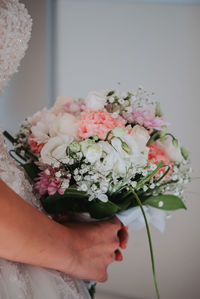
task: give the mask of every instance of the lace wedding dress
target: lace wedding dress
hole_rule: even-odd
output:
[[[0,299],[84,299],[89,299],[90,297],[86,287],[83,281],[71,278],[63,274],[56,271],[25,264],[8,261],[4,259],[0,259]],[[16,0],[0,0],[0,94],[2,89],[6,84],[10,75],[16,71],[20,61],[23,57],[30,37],[31,25],[31,19],[25,7]],[[40,210],[40,206],[34,196],[30,185],[23,172],[10,157],[6,149],[2,133],[0,128],[0,178],[11,188],[25,200]]]

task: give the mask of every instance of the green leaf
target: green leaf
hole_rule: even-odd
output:
[[[129,209],[131,207],[136,203],[137,206],[137,203],[133,195],[132,191],[129,190],[129,191],[124,192],[115,194],[110,198],[112,202],[113,202],[118,206],[120,211]]]
[[[144,204],[147,204],[156,208],[166,210],[172,210],[183,209],[187,209],[182,200],[178,197],[174,195],[166,194],[164,195],[152,196],[145,200]]]
[[[100,219],[113,216],[113,215],[117,213],[120,209],[117,205],[110,201],[108,201],[105,203],[99,200],[94,201],[90,202],[90,205],[88,206],[89,210],[90,213],[93,218]]]
[[[131,205],[133,200],[133,196],[131,196],[133,195],[129,196],[122,201],[116,203],[120,210],[127,210]]]
[[[13,144],[16,142],[16,139],[6,131],[4,131],[3,134],[5,137],[6,138]]]
[[[111,96],[116,92],[112,90],[113,91],[109,91],[107,95],[107,97]]]
[[[24,164],[21,165],[24,169],[30,179],[33,180],[37,177],[40,170],[39,169],[34,163],[28,163]]]

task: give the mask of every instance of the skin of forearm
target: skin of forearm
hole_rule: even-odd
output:
[[[11,260],[59,270],[65,272],[67,268],[70,268],[70,262],[72,258],[70,251],[70,239],[71,241],[70,231],[68,228],[57,223],[27,203],[13,191],[0,179],[0,257]]]

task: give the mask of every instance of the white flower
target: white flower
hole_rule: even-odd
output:
[[[88,189],[88,187],[86,183],[82,182],[80,186],[80,190],[86,192]]]
[[[59,178],[60,176],[61,178],[62,173],[61,175],[61,171],[59,171],[55,173],[55,176]]]
[[[153,182],[150,186],[150,189],[154,189],[155,188],[155,184]]]
[[[117,101],[122,105],[123,105],[125,101],[123,98],[121,98]]]
[[[145,192],[149,189],[148,188],[145,184],[143,187],[144,192]]]
[[[102,142],[102,146],[103,150],[106,154],[106,156],[102,164],[103,169],[106,170],[112,169],[118,176],[125,176],[129,168],[134,166],[137,170],[137,168],[146,166],[148,159],[148,152],[149,150],[146,144],[149,138],[147,131],[143,127],[138,126],[129,134],[124,132],[116,132],[116,135],[120,135],[120,139],[118,138],[113,138],[111,142],[112,146],[106,142]]]
[[[134,126],[130,134],[134,139],[142,150],[145,148],[146,148],[147,143],[150,137],[147,130],[144,127],[137,125],[135,126]]]
[[[56,98],[56,101],[52,109],[52,111],[57,112],[57,111],[61,111],[63,107],[63,105],[67,103],[68,102],[73,101],[73,99],[66,95],[62,94],[60,95]]]
[[[102,148],[100,144],[98,143],[96,143],[92,140],[88,139],[81,142],[81,149],[84,155],[88,161],[92,164],[93,164],[101,158],[102,152]]]
[[[59,115],[56,119],[52,124],[50,130],[50,135],[53,137],[65,135],[63,136],[71,136],[75,137],[76,136],[77,126],[77,122],[76,117],[68,113],[66,113],[62,115]]]
[[[115,159],[116,157],[113,169],[118,175],[122,177],[126,175],[128,167],[127,168],[127,164],[126,161],[125,161],[118,156],[118,158],[116,154]]]
[[[115,111],[117,112],[112,113],[112,117],[115,118],[117,118],[119,115],[119,111]]]
[[[170,159],[172,161],[177,162],[181,162],[183,161],[183,157],[181,153],[180,147],[178,145],[177,147],[175,146],[174,145],[171,138],[170,137],[165,140],[161,142],[158,143],[162,146],[165,151],[167,155]]]
[[[122,141],[120,140],[117,138],[112,139],[111,143],[118,154],[119,158],[118,157],[119,161],[116,163],[119,165],[121,164],[120,159],[122,159],[126,165],[124,165],[124,171],[126,168],[125,166],[127,165],[127,169],[131,164],[131,163],[138,167],[139,166],[144,166],[142,165],[146,164],[146,158],[145,160],[142,153],[141,155],[140,149],[137,143],[133,138],[131,135],[127,134],[125,136],[121,137]],[[125,151],[122,142],[123,141],[129,149],[129,151]],[[122,165],[120,167],[122,170]]]
[[[110,103],[113,103],[115,101],[114,97],[110,97],[109,100]]]
[[[134,181],[132,183],[131,181],[131,185],[134,189],[136,187],[137,183],[138,182]]]
[[[61,188],[64,190],[66,190],[69,186],[69,181],[70,180],[66,179],[62,182]]]
[[[127,139],[127,143],[131,149],[132,145],[133,147],[133,151],[132,149],[133,155],[136,148],[136,143],[137,145],[138,150],[137,157],[137,164],[141,166],[145,166],[147,162],[148,158],[149,147],[148,149],[147,144],[147,143],[150,137],[149,136],[148,132],[145,128],[138,125],[135,125],[130,134],[131,138],[132,136],[132,141],[130,138],[126,138],[129,139],[131,141],[130,145],[128,140]],[[126,142],[126,139],[125,140]]]
[[[40,111],[36,112],[33,116],[29,117],[28,117],[27,121],[30,123],[31,123],[32,126],[34,126],[45,117],[46,117],[46,115],[48,112],[49,111],[45,108],[44,108]]]
[[[53,113],[45,109],[42,110],[33,115],[33,117],[28,120],[32,123],[31,131],[33,135],[33,140],[40,144],[41,143],[46,143],[49,139],[49,135],[50,125],[55,122],[56,117]]]
[[[103,152],[106,154],[103,161],[100,165],[98,170],[101,172],[109,172],[111,171],[115,173],[119,176],[123,176],[126,174],[127,170],[127,161],[123,160],[123,156],[122,158],[119,153],[114,146],[111,145],[107,142],[102,141],[100,142]],[[121,145],[121,141],[118,139],[114,139],[112,140],[117,140],[117,144],[119,141],[120,146],[120,150],[122,150]],[[130,164],[129,161],[128,164]]]
[[[86,107],[94,111],[97,111],[103,109],[106,103],[106,97],[107,91],[102,91],[98,92],[90,92],[86,98],[85,97]]]
[[[51,138],[49,140],[44,146],[41,151],[41,161],[46,164],[51,165],[55,165],[53,164],[57,161],[62,161],[66,156],[66,149],[69,144],[73,141],[73,138],[68,136],[59,136]]]
[[[108,200],[108,196],[106,194],[100,193],[102,194],[97,195],[97,197],[100,201],[105,202],[109,201]]]
[[[113,169],[113,166],[116,159],[115,153],[115,149],[107,142],[101,141],[98,143],[101,144],[102,149],[105,154],[106,154],[105,157],[100,166],[101,167],[100,172],[101,170],[108,171],[109,171]]]

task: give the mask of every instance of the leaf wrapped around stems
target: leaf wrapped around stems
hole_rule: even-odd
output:
[[[117,213],[119,210],[120,212],[120,207],[114,203],[110,201],[108,201],[105,203],[99,200],[94,200],[96,201],[91,202],[89,206],[89,210],[90,214],[93,218],[100,219],[107,218],[105,217],[110,217]]]
[[[45,196],[41,198],[41,202],[46,212],[50,214],[64,214],[69,211],[80,212],[86,212],[88,209],[88,195],[85,193],[87,192],[79,191],[73,187],[69,187],[71,188],[66,189],[65,193],[62,195],[58,193],[58,192],[53,195]]]

